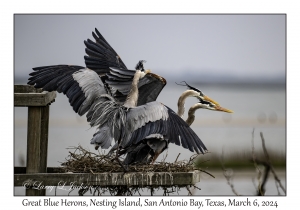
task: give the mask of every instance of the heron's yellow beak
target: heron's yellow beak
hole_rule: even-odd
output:
[[[217,102],[205,95],[204,98],[204,100],[214,103],[215,105],[219,105],[219,103]]]
[[[233,113],[233,111],[222,107],[218,105],[215,107],[216,112],[217,111],[221,111],[229,113]]]

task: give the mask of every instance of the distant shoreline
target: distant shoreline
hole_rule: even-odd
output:
[[[274,89],[272,88],[281,89],[286,88],[286,83],[282,82],[276,82],[278,81],[273,82],[268,80],[269,81],[257,81],[253,80],[249,81],[232,81],[226,80],[222,81],[218,80],[203,81],[189,80],[191,79],[187,80],[186,81],[190,84],[195,85],[198,87],[215,87],[236,88],[236,87],[243,88],[253,88],[257,89],[262,88],[267,88]],[[27,84],[28,78],[20,77],[14,77],[14,84]],[[169,78],[168,82],[168,86],[172,85],[176,85],[175,82],[177,83],[181,82],[182,79]]]

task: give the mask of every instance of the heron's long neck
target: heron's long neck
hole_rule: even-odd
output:
[[[181,117],[183,117],[185,110],[185,106],[184,106],[186,98],[190,96],[196,96],[197,94],[198,93],[193,90],[185,90],[187,91],[183,92],[181,96],[179,97],[177,105],[178,105],[178,109],[177,114]]]
[[[136,107],[138,99],[138,83],[141,75],[141,71],[139,70],[137,70],[134,76],[131,87],[129,94],[127,96],[126,100],[124,104],[125,107],[130,108]]]
[[[200,108],[202,108],[201,104],[196,104],[191,107],[190,108],[188,112],[188,117],[186,121],[186,122],[189,126],[194,122],[195,118],[195,111]]]

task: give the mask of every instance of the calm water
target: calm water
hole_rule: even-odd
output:
[[[252,130],[255,129],[254,142],[256,150],[261,150],[261,141],[259,136],[259,132],[263,132],[265,138],[267,149],[277,152],[285,154],[286,148],[286,114],[285,89],[281,88],[247,88],[238,86],[236,87],[203,87],[202,90],[207,95],[219,102],[221,106],[233,110],[233,114],[203,110],[196,111],[196,119],[192,126],[191,126],[212,153],[220,154],[223,148],[226,153],[232,153],[251,149]],[[48,166],[59,166],[68,154],[67,147],[80,145],[87,149],[93,151],[94,147],[88,143],[96,129],[90,128],[84,117],[80,117],[75,114],[66,97],[59,93],[56,102],[51,105],[50,110],[50,123],[48,155]],[[26,157],[27,119],[27,108],[15,108],[15,129],[14,133],[15,141],[15,166],[20,166]],[[207,179],[200,184],[201,190],[198,194],[205,195],[222,195],[226,194],[231,195],[229,186],[227,186],[228,190],[225,190],[226,181],[219,177],[216,179]],[[185,89],[184,87],[176,86],[169,84],[161,93],[158,100],[176,111],[177,101],[179,96]],[[170,145],[166,161],[174,161],[179,153],[181,153],[179,159],[187,159],[192,155],[191,152],[175,145]],[[237,180],[237,188],[242,188],[248,186],[241,194],[246,194],[246,192],[253,192],[252,177],[243,176]],[[195,98],[188,98],[186,105],[186,113],[190,106],[197,102]],[[273,182],[274,188],[268,193],[277,195],[277,189]],[[166,151],[158,158],[162,159],[166,155]],[[285,181],[285,174],[281,172],[284,183]],[[225,187],[214,187],[221,185]],[[249,182],[249,186],[246,183]]]

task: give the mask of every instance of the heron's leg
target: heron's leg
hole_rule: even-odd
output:
[[[129,171],[127,164],[126,166],[123,164],[122,163],[117,156],[116,159],[119,164],[124,170],[125,173]]]
[[[155,160],[157,159],[160,154],[158,151],[157,153],[155,153],[152,161],[151,164],[154,164]]]
[[[124,170],[124,172],[128,172],[128,167],[126,168],[119,159],[118,154],[119,156],[119,152],[120,148],[118,143],[116,154],[115,159],[115,161],[116,159],[119,164]]]

